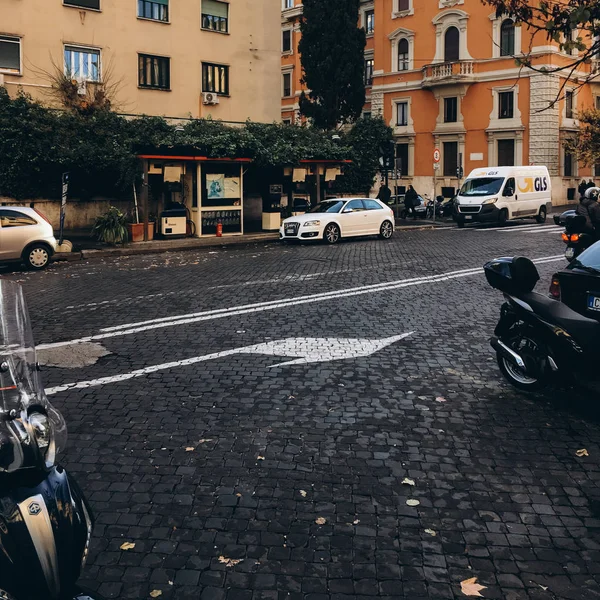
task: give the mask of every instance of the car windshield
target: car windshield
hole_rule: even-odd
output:
[[[340,213],[341,209],[344,204],[344,200],[334,200],[322,202],[316,205],[307,212],[311,213]]]
[[[459,194],[464,197],[493,195],[499,193],[502,183],[504,182],[504,178],[484,177],[486,178],[479,178],[467,180],[463,185]]]
[[[569,269],[578,268],[585,270],[596,272],[600,274],[600,242],[597,242],[587,249],[571,263],[568,267]]]

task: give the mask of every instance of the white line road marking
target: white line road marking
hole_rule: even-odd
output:
[[[532,224],[527,225],[511,226],[503,226],[499,227],[487,228],[474,229],[474,230],[483,232],[490,231],[499,231],[508,232],[516,230],[516,231],[528,229],[546,229],[552,227],[556,227],[556,225],[548,224],[550,225]]]
[[[345,298],[421,285],[441,282],[481,274],[484,270],[480,267],[434,275],[338,290],[310,295],[212,310],[167,317],[134,323],[130,323],[108,328],[102,329],[101,333],[76,339],[38,345],[40,349],[54,348],[78,343],[94,341],[135,334],[151,330],[200,322],[305,304]],[[534,262],[541,264],[565,259],[563,255],[536,258]]]
[[[356,358],[369,356],[390,345],[410,336],[415,332],[410,332],[377,340],[346,338],[291,338],[258,344],[167,363],[152,366],[122,374],[66,384],[46,389],[46,395],[53,395],[61,391],[90,388],[140,377],[154,372],[186,366],[237,354],[249,354],[275,356],[300,357],[293,360],[272,365],[268,368],[299,364],[306,364]]]

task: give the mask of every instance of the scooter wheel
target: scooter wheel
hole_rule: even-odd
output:
[[[513,387],[526,392],[536,392],[541,390],[548,385],[548,378],[544,376],[537,377],[527,372],[519,367],[511,361],[497,353],[497,360],[500,371],[504,377]]]

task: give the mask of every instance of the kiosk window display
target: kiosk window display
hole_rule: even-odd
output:
[[[242,164],[217,164],[203,163],[201,170],[201,235],[216,235],[218,222],[222,224],[224,234],[242,234],[243,213]]]

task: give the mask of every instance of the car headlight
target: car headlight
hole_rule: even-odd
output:
[[[496,198],[490,198],[482,202],[483,205],[494,204],[496,203],[498,199]]]
[[[312,221],[306,221],[303,225],[304,227],[313,226],[318,226],[320,225],[320,221],[318,220],[314,220]]]

